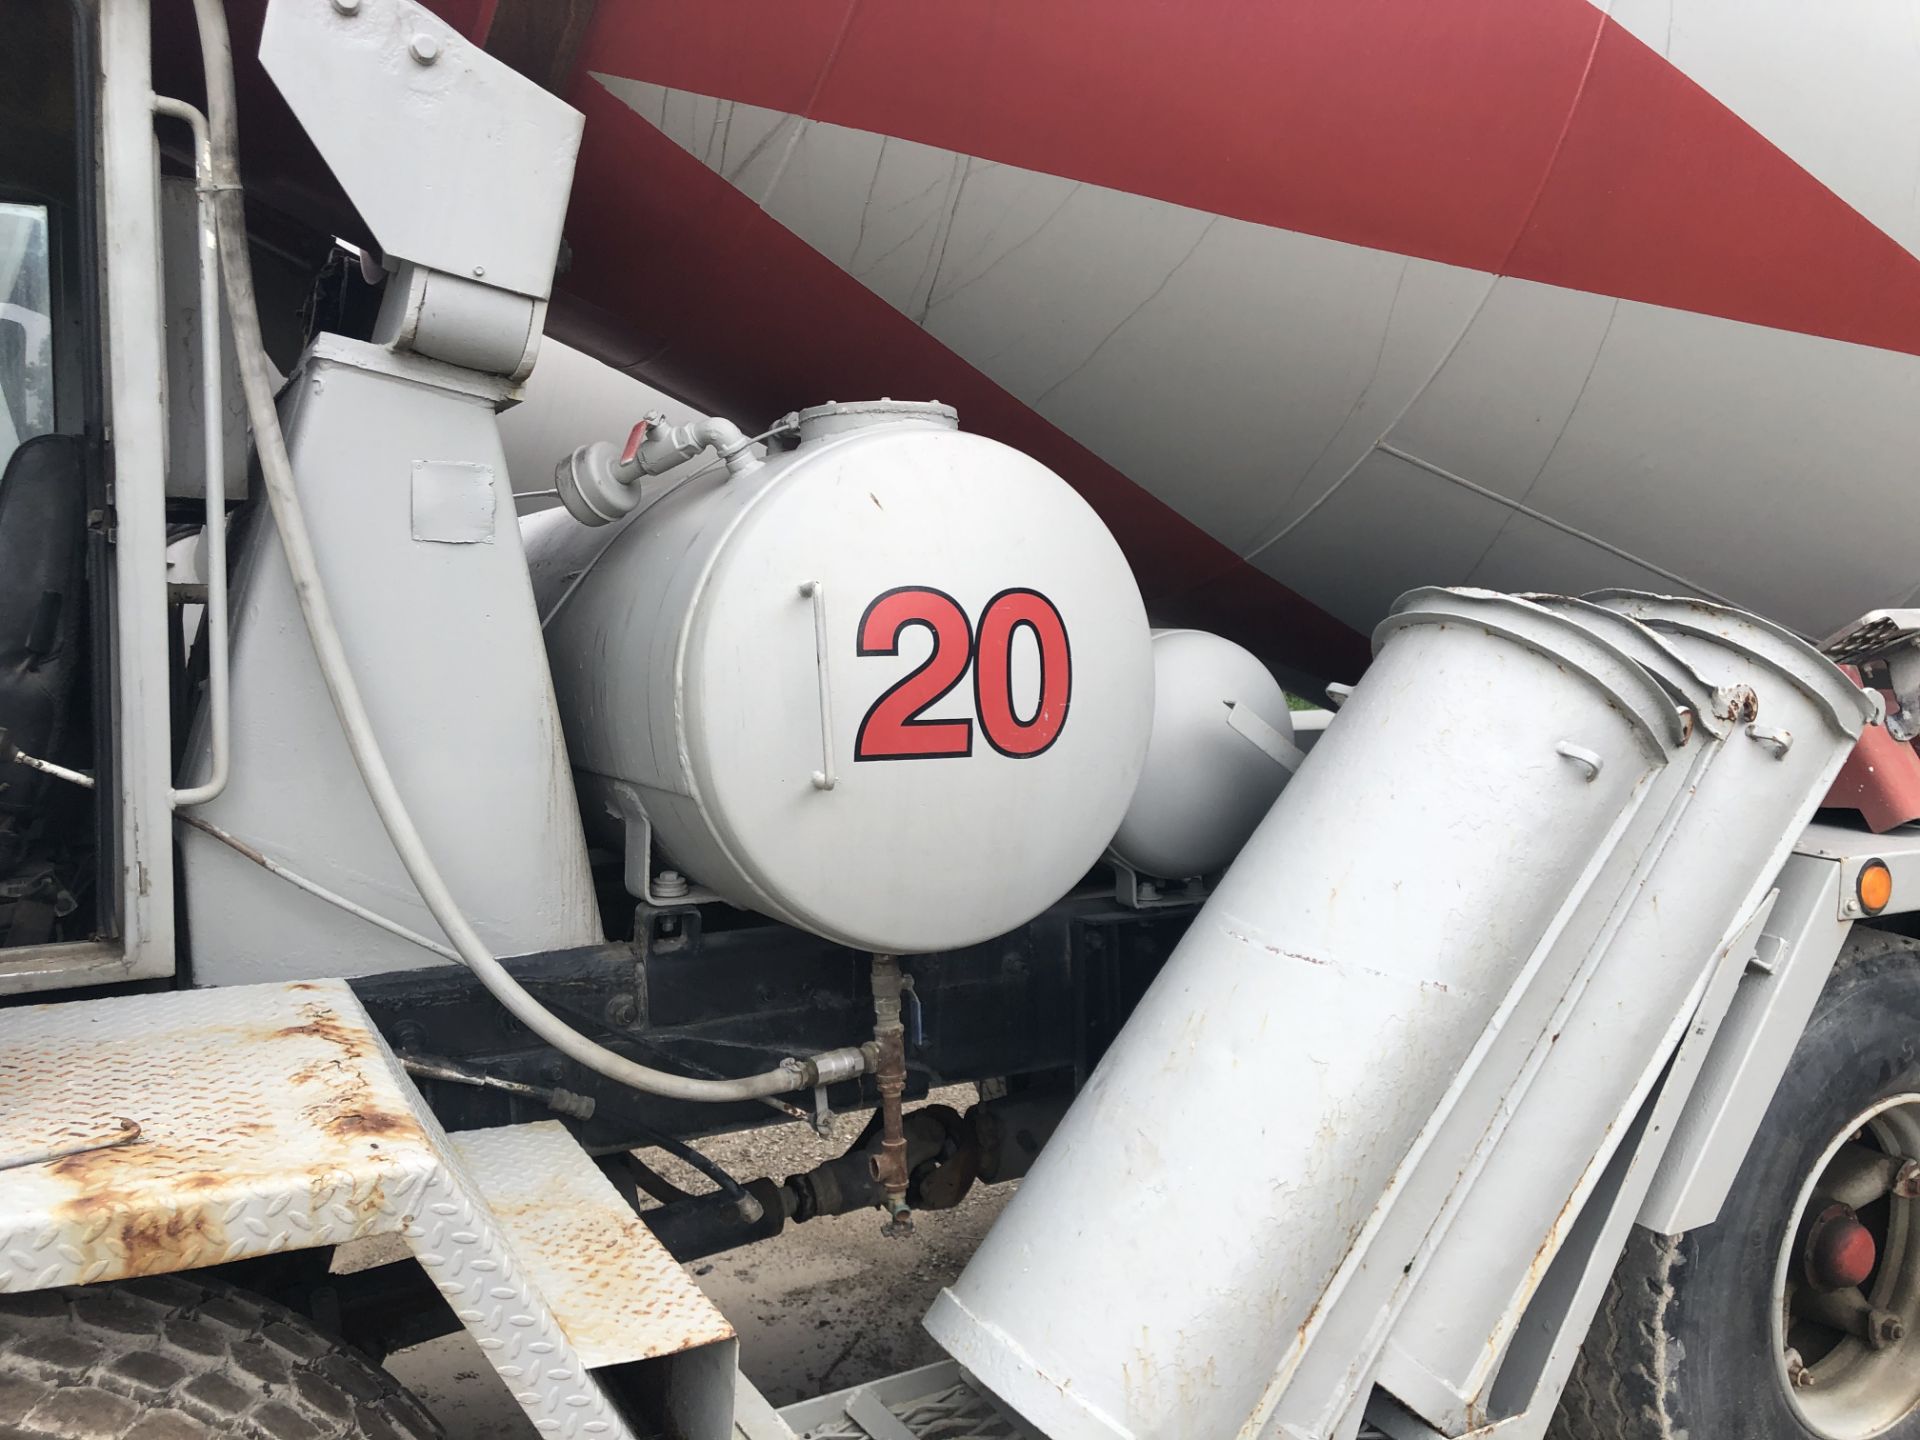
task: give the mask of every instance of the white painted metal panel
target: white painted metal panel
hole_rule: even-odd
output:
[[[599,942],[601,935],[578,813],[493,413],[505,384],[330,336],[312,347],[283,401],[290,454],[332,605],[369,709],[399,784],[462,907],[496,953],[513,954]],[[300,873],[423,934],[439,933],[390,845],[363,787],[316,668],[270,517],[260,513],[244,542],[233,580],[233,781],[204,812],[207,819]],[[199,983],[378,972],[444,961],[294,889],[196,830],[183,833]],[[484,474],[492,496],[492,543],[446,543],[416,536],[415,468],[424,462],[432,473]],[[187,774],[205,761],[197,735]]]
[[[387,254],[541,300],[549,294],[583,121],[578,112],[518,75],[413,0],[364,0],[350,7],[299,0],[275,0],[267,9],[259,60]]]
[[[1641,1224],[1661,1234],[1679,1234],[1713,1222],[1759,1128],[1793,1050],[1819,998],[1852,925],[1838,920],[1838,864],[1814,857],[1795,854],[1779,873],[1780,896],[1759,946],[1764,968],[1744,975],[1653,1181],[1638,1217]]]
[[[115,544],[112,553],[112,775],[118,801],[104,872],[119,887],[114,906],[126,966],[119,979],[167,975],[175,970],[174,857],[169,833],[173,782],[167,630],[164,489],[165,445],[163,315],[157,242],[157,152],[153,132],[149,6],[139,0],[101,12],[101,247],[112,258],[114,279],[105,298],[107,397],[113,424]],[[32,986],[44,989],[47,971]]]
[[[1397,596],[1439,574],[1467,575],[1495,541],[1511,511],[1490,497],[1436,477],[1401,458],[1376,449],[1366,455],[1304,519],[1258,554],[1255,563],[1341,618],[1357,624],[1388,610]]]

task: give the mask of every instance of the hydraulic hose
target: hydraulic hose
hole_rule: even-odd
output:
[[[761,1219],[762,1206],[740,1183],[733,1175],[709,1157],[677,1138],[651,1128],[629,1123],[625,1128],[643,1145],[660,1149],[692,1168],[712,1182],[719,1190],[733,1197],[746,1220],[752,1222]]]
[[[867,1068],[864,1052],[849,1048],[806,1059],[788,1059],[773,1071],[726,1081],[685,1077],[638,1064],[577,1033],[527,992],[487,948],[449,890],[395,784],[353,674],[325,592],[275,406],[275,387],[259,329],[238,167],[236,98],[231,41],[221,0],[193,0],[203,57],[222,273],[247,412],[254,432],[263,484],[279,533],[297,599],[322,677],[371,801],[407,873],[460,959],[523,1026],[564,1055],[610,1079],[645,1093],[691,1102],[727,1102],[760,1098],[854,1077]]]

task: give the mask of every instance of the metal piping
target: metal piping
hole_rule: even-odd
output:
[[[152,102],[154,113],[186,122],[194,135],[199,252],[199,291],[201,338],[201,394],[205,483],[205,523],[203,549],[206,572],[205,625],[209,643],[208,702],[210,721],[211,772],[203,783],[171,793],[175,808],[207,804],[225,790],[230,774],[229,628],[224,433],[220,299],[221,291],[212,146],[207,120],[197,108],[176,99],[155,95]]]
[[[906,1198],[910,1182],[902,1102],[906,1082],[905,1031],[902,1021],[903,978],[897,957],[877,953],[872,956],[871,981],[875,1014],[873,1071],[882,1124],[881,1146],[872,1163],[874,1178],[885,1190],[884,1206],[889,1217],[883,1233],[902,1236],[912,1232],[912,1216]]]
[[[660,474],[712,447],[733,474],[753,459],[749,448],[754,442],[733,422],[723,417],[704,417],[679,426],[667,425],[664,413],[650,412],[635,427],[614,470],[617,477],[630,484],[641,476]]]
[[[564,1055],[619,1084],[668,1098],[702,1102],[746,1100],[809,1088],[864,1071],[867,1061],[859,1049],[785,1061],[774,1071],[727,1081],[693,1079],[639,1065],[574,1030],[527,992],[488,950],[446,885],[395,784],[333,620],[275,406],[275,390],[258,325],[238,170],[236,104],[230,36],[221,0],[194,0],[206,79],[220,250],[243,386],[265,488],[318,665],[350,749],[373,804],[401,862],[461,960],[520,1023]]]
[[[734,1200],[741,1219],[751,1225],[762,1219],[766,1209],[757,1198],[751,1195],[733,1175],[703,1153],[675,1137],[648,1127],[629,1122],[625,1128],[644,1146],[660,1149],[697,1171]]]
[[[220,827],[197,816],[179,815],[178,819],[226,846],[252,863],[308,894],[394,936],[458,964],[461,957],[448,947],[371,910],[283,865]]]
[[[4,734],[0,731],[0,761],[11,761],[88,790],[96,788],[94,776],[27,754],[4,742]]]
[[[582,1120],[592,1119],[596,1099],[556,1086],[540,1086],[512,1080],[481,1070],[461,1065],[443,1057],[405,1053],[398,1056],[408,1075],[478,1088],[489,1089],[538,1101],[556,1113]]]
[[[575,448],[556,465],[554,492],[574,519],[587,526],[607,525],[648,507],[723,464],[731,478],[760,464],[751,447],[793,429],[793,416],[783,417],[759,435],[747,437],[734,422],[718,416],[699,419],[680,426],[667,426],[663,413],[654,411],[637,423],[620,449],[602,440]],[[642,480],[663,474],[693,458],[711,445],[720,456],[715,462],[650,493],[642,490]],[[584,576],[585,570],[541,619],[545,626]],[[602,549],[588,562],[587,571],[606,552]]]

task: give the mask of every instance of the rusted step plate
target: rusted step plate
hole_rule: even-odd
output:
[[[168,1272],[297,1248],[336,1244],[398,1228],[408,1201],[440,1169],[431,1138],[415,1113],[412,1092],[344,983],[319,981],[107,999],[0,1011],[0,1292]]]
[[[457,1133],[450,1140],[474,1189],[483,1197],[534,1287],[541,1293],[581,1359],[591,1369],[674,1354],[733,1338],[733,1329],[558,1121]]]

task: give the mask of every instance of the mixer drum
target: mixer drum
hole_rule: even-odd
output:
[[[1142,768],[1153,708],[1151,637],[1132,572],[1103,524],[1071,488],[1039,463],[995,441],[959,432],[948,407],[880,402],[803,411],[799,447],[732,476],[721,466],[664,487],[590,564],[555,563],[553,548],[579,544],[582,532],[556,516],[529,530],[535,576],[560,577],[572,592],[543,606],[556,689],[585,812],[625,821],[623,844],[637,844],[636,804],[671,864],[730,901],[851,946],[903,954],[977,943],[1026,922],[1084,877],[1119,824]]]

